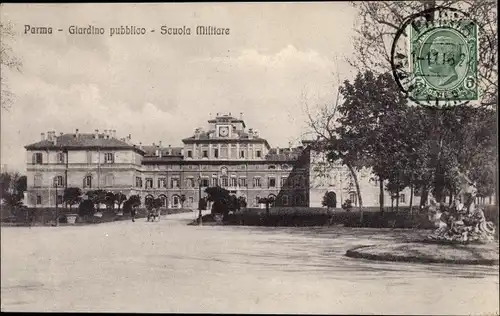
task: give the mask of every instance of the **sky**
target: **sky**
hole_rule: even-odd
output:
[[[81,133],[114,129],[119,138],[132,134],[132,142],[146,144],[158,143],[182,146],[181,139],[191,136],[197,127],[206,128],[208,118],[218,113],[230,113],[238,118],[242,112],[247,126],[258,130],[271,146],[285,147],[290,142],[297,144],[307,131],[307,106],[313,113],[315,106],[333,101],[338,80],[353,79],[355,72],[345,60],[353,54],[352,42],[356,12],[347,2],[328,3],[244,3],[96,4],[3,4],[0,13],[2,23],[11,22],[17,35],[7,43],[24,63],[21,72],[2,68],[2,76],[14,96],[13,104],[1,112],[1,164],[9,170],[26,171],[25,145],[40,141],[40,133],[50,131],[73,133],[77,127]],[[197,36],[193,34],[199,24],[231,29],[228,36]],[[123,26],[145,27],[148,32],[144,35],[109,35],[109,28]],[[70,35],[69,26],[90,26],[105,28],[105,35]],[[191,27],[191,36],[161,35],[162,27]],[[25,33],[26,24],[32,27],[53,27],[53,35]]]

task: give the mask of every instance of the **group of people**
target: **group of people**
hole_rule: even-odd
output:
[[[147,213],[147,221],[159,221],[160,217],[160,211],[155,209],[152,210]],[[136,210],[134,207],[132,210],[131,208],[131,218],[132,222],[135,222],[136,216],[137,215]]]

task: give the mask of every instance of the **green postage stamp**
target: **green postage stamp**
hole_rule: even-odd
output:
[[[461,20],[453,21],[431,21],[421,25],[412,24],[410,28],[410,41],[411,59],[410,66],[414,81],[413,89],[409,92],[412,98],[417,101],[446,100],[461,101],[478,100],[477,69],[477,26],[474,22]]]

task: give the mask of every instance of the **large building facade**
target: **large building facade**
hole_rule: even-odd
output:
[[[148,197],[161,198],[164,207],[173,208],[183,207],[196,208],[199,198],[205,196],[204,189],[211,186],[222,186],[237,196],[245,197],[249,207],[263,207],[258,201],[265,197],[274,197],[276,206],[297,207],[320,207],[324,195],[329,192],[336,195],[338,207],[349,198],[356,206],[358,202],[353,179],[347,167],[337,164],[328,164],[321,153],[315,151],[309,140],[296,147],[274,148],[252,128],[248,128],[242,118],[236,118],[228,114],[218,114],[209,120],[207,129],[197,128],[191,136],[183,139],[181,147],[163,146],[161,142],[147,146],[132,143],[130,134],[127,138],[117,138],[115,130],[96,131],[92,133],[62,133],[58,135],[53,131],[41,134],[41,140],[25,147],[27,151],[27,174],[28,184],[27,205],[31,207],[46,207],[63,204],[63,192],[66,187],[79,187],[84,191],[102,189],[115,192],[121,192],[128,196],[138,194],[143,202]],[[361,170],[357,177],[360,185],[364,206],[377,206],[379,199],[379,185],[368,170]],[[403,191],[400,196],[400,205],[409,205],[409,192]],[[390,195],[385,191],[385,201],[390,201]],[[418,204],[418,197],[412,202]]]

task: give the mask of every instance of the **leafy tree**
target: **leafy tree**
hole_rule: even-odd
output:
[[[112,192],[109,191],[105,193],[105,203],[108,210],[114,210],[115,204],[115,194]]]
[[[336,208],[337,203],[336,194],[333,192],[326,192],[324,196],[323,195],[322,205],[327,207],[330,208]]]
[[[247,207],[247,203],[245,197],[241,196],[239,197],[238,198],[238,210],[242,209],[240,208],[245,208]]]
[[[266,210],[266,215],[269,215],[270,213],[270,205],[271,205],[275,202],[275,198],[273,197],[264,197],[266,198],[262,198],[257,202],[265,204]]]
[[[73,205],[80,203],[82,200],[82,192],[80,188],[76,187],[69,187],[64,190],[63,197],[63,201],[69,205],[71,211]]]
[[[27,180],[26,176],[23,176],[18,173],[9,173],[5,172],[0,174],[0,190],[1,198],[5,204],[13,208],[17,208],[23,206],[22,201],[24,198],[24,193],[27,189]]]
[[[102,204],[106,204],[106,200],[107,192],[101,189],[97,189],[99,190],[91,190],[86,193],[86,194],[88,198],[94,205],[97,212],[99,212],[101,203]]]
[[[91,216],[94,214],[95,210],[94,204],[91,200],[87,199],[85,199],[79,204],[78,211],[78,215],[81,217],[86,217]]]
[[[141,204],[141,200],[139,195],[131,195],[127,201],[132,208],[136,208],[140,206]]]
[[[231,201],[229,191],[221,187],[218,186],[214,187],[209,187],[204,190],[207,195],[207,200],[212,202],[212,214],[224,214],[225,218],[228,215]]]

